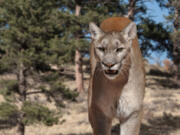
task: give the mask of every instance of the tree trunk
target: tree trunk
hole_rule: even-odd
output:
[[[135,7],[137,0],[129,0],[128,13],[126,17],[130,18],[130,19],[134,20],[135,8]]]
[[[77,50],[76,49],[75,56],[75,69],[76,73],[75,71],[76,80],[77,90],[80,92],[84,91],[83,77],[82,66],[82,57],[79,51]]]
[[[16,135],[25,135],[25,127],[24,123],[20,122],[18,123],[18,127]]]
[[[76,85],[78,92],[80,92],[84,91],[84,86],[83,77],[82,62],[82,57],[78,49],[77,49],[75,53],[75,73]],[[76,4],[76,6],[75,15],[78,16],[80,15],[81,6],[78,4]],[[78,39],[78,32],[77,34],[77,41]]]
[[[18,77],[17,76],[18,80],[18,86],[20,97],[20,101],[19,99],[20,103],[20,108],[18,109],[21,109],[23,105],[26,100],[26,85],[25,72],[25,68],[22,62],[21,62],[19,66]],[[22,123],[24,116],[24,115],[25,114],[21,113],[19,118],[18,121],[17,128],[18,126],[17,133],[16,135],[24,135],[25,133],[25,126],[23,122]]]
[[[79,16],[80,15],[81,7],[80,5],[76,4],[75,15],[75,16]]]
[[[180,75],[179,71],[180,73],[179,68],[180,70],[180,56],[179,51],[180,51],[178,47],[179,47],[179,43],[177,43],[176,39],[177,41],[176,37],[175,40],[173,42],[173,55],[174,69],[173,67],[174,71],[174,78],[175,80],[179,80]],[[178,31],[179,25],[179,21],[178,23],[179,18],[179,14],[177,9],[175,9],[174,20],[174,30],[173,34],[176,35]]]
[[[18,75],[18,86],[20,95],[20,99],[23,103],[26,99],[26,88],[25,73],[25,68],[23,63],[20,63]]]

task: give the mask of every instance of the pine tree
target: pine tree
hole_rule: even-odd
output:
[[[1,90],[1,93],[5,98],[7,102],[0,104],[0,119],[5,120],[5,121],[14,119],[18,127],[17,134],[24,135],[25,131],[25,126],[29,124],[40,122],[50,125],[57,123],[57,118],[52,111],[51,111],[46,107],[28,100],[27,97],[30,93],[34,94],[37,92],[29,92],[29,89],[34,87],[30,85],[27,79],[29,77],[33,77],[37,83],[38,80],[45,82],[49,85],[49,88],[43,85],[39,86],[40,92],[44,92],[47,96],[52,96],[55,100],[59,100],[58,95],[61,94],[63,98],[72,98],[77,94],[71,93],[65,88],[61,84],[59,79],[58,72],[51,69],[51,65],[56,64],[54,65],[59,66],[63,63],[70,60],[69,53],[71,53],[70,46],[67,46],[68,40],[62,37],[67,34],[64,27],[67,21],[64,18],[68,17],[64,13],[60,11],[61,4],[61,0],[53,0],[49,1],[43,0],[7,0],[0,3],[0,49],[0,69],[1,73],[7,72],[16,74],[16,80],[8,80],[0,82],[3,87]],[[50,71],[51,73],[47,74],[46,71]],[[16,103],[20,105],[16,107]]]
[[[160,7],[165,8],[169,10],[169,16],[166,16],[166,19],[170,22],[172,23],[171,30],[171,32],[173,28],[173,31],[171,35],[171,39],[173,44],[172,43],[172,48],[171,53],[174,64],[174,76],[175,80],[176,80],[180,79],[180,49],[180,19],[180,1],[176,0],[166,0],[168,1],[162,0],[157,0],[158,3],[159,1]]]

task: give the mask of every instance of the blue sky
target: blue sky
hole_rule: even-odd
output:
[[[168,14],[168,10],[163,9],[163,10],[160,8],[157,2],[149,0],[149,2],[146,2],[146,3],[148,10],[148,14],[150,14],[154,20],[158,22],[162,22],[166,23],[166,21],[164,17],[165,16],[169,15]]]
[[[149,2],[146,2],[146,5],[148,9],[148,16],[149,14],[152,18],[154,20],[158,23],[162,23],[166,25],[167,23],[167,22],[164,16],[167,16],[168,14],[168,10],[163,9],[163,10],[160,8],[157,2],[149,0]],[[161,62],[165,59],[167,59],[167,52],[161,52],[163,53],[157,52],[153,52],[149,58],[147,58],[150,64],[155,64],[157,60],[158,61],[162,61]]]

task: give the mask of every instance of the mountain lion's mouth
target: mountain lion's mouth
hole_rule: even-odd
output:
[[[118,70],[113,70],[107,69],[109,70],[105,70],[105,74],[110,75],[117,75],[118,74]]]

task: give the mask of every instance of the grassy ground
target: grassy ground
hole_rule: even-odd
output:
[[[156,76],[148,75],[146,78],[146,90],[144,102],[144,116],[142,122],[141,130],[140,135],[180,135],[180,88],[178,88],[177,84],[172,81],[173,80],[166,78],[168,77]],[[65,114],[62,118],[62,123],[60,133],[56,135],[89,135],[91,134],[91,130],[90,126],[88,122],[87,115],[86,98],[84,98],[81,102],[69,104],[66,106],[68,106],[67,110]],[[112,132],[114,135],[118,135],[119,131],[119,125],[116,119],[113,123],[113,127]],[[85,97],[87,96],[83,96],[81,97]]]
[[[180,135],[180,87],[170,78],[160,75],[146,75],[146,90],[144,102],[144,114],[142,122],[140,135]],[[27,126],[25,135],[91,135],[92,131],[90,125],[88,121],[87,110],[87,94],[85,91],[80,97],[77,102],[73,102],[67,101],[65,103],[66,107],[62,111],[63,115],[59,120],[59,124],[49,127],[42,125],[37,125]],[[118,135],[119,131],[119,125],[117,120],[114,120],[113,124],[112,133],[114,135]],[[71,89],[75,89],[75,84],[73,79],[65,79],[67,80],[63,83]],[[0,130],[0,135],[14,135],[15,128],[5,130]],[[88,86],[88,75],[86,75],[85,84],[86,90]],[[52,108],[54,107],[53,103],[51,104],[48,103],[48,106]]]

